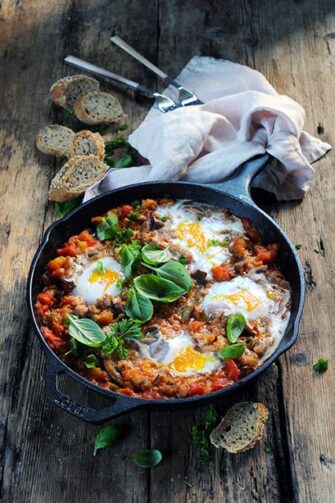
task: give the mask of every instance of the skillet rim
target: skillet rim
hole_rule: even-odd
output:
[[[202,402],[203,403],[210,401],[243,387],[250,381],[257,378],[261,374],[276,360],[284,353],[293,346],[297,339],[305,300],[305,283],[302,265],[298,254],[292,242],[283,230],[272,217],[256,205],[250,197],[238,197],[225,188],[224,183],[220,184],[205,184],[182,181],[157,181],[138,183],[129,185],[108,191],[79,205],[61,219],[55,221],[47,228],[39,245],[33,257],[29,271],[27,282],[27,298],[28,310],[33,326],[34,331],[46,353],[46,365],[50,364],[50,358],[53,364],[58,366],[57,375],[64,373],[70,376],[80,383],[101,395],[116,401],[126,400],[130,403],[129,412],[145,407],[158,407],[175,408]],[[83,377],[65,364],[46,342],[38,326],[34,308],[32,289],[35,271],[38,261],[41,256],[53,230],[62,225],[87,207],[116,193],[126,192],[135,188],[150,186],[172,186],[194,187],[204,190],[213,191],[220,195],[228,197],[234,200],[240,205],[249,207],[253,210],[258,212],[270,222],[279,232],[289,247],[297,267],[299,282],[300,293],[296,313],[291,328],[292,334],[288,341],[281,346],[279,344],[273,353],[262,365],[239,381],[224,388],[213,392],[191,397],[162,399],[147,399],[123,395],[114,391],[105,389],[95,384]],[[287,334],[286,330],[283,337]]]

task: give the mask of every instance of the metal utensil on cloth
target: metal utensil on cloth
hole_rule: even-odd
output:
[[[66,64],[80,69],[101,77],[115,81],[128,87],[129,88],[141,93],[154,100],[156,105],[161,112],[166,113],[181,106],[171,98],[152,89],[146,87],[136,82],[115,73],[102,68],[71,55],[69,55],[64,60]]]
[[[170,77],[156,66],[139,53],[118,36],[112,36],[110,39],[112,43],[113,43],[126,52],[154,73],[160,78],[168,85],[170,85],[177,89],[178,93],[178,98],[181,106],[186,106],[202,104],[203,103],[196,95],[196,94],[180,85],[178,82]]]

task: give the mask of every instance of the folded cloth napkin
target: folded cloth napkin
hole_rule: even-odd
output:
[[[191,59],[177,79],[183,86],[194,91],[205,104],[185,107],[163,114],[154,105],[144,121],[129,137],[129,142],[145,158],[149,160],[150,165],[123,169],[111,169],[102,181],[89,189],[85,195],[85,200],[112,189],[139,182],[159,180],[184,180],[201,183],[219,182],[229,175],[241,164],[254,156],[267,152],[272,155],[272,160],[253,181],[253,185],[274,193],[279,200],[301,199],[314,180],[314,171],[311,164],[325,154],[332,146],[303,131],[305,116],[303,108],[295,101],[284,95],[279,95],[261,73],[245,66],[225,60],[197,56]]]

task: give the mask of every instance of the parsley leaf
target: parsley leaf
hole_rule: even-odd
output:
[[[329,363],[327,359],[324,359],[322,358],[318,360],[318,362],[313,365],[313,369],[317,372],[319,373],[323,373],[327,371]]]
[[[99,361],[98,357],[94,354],[88,354],[85,359],[84,362],[85,367],[88,368],[95,368],[99,365]]]
[[[302,248],[302,244],[296,244],[295,247],[296,250],[300,250]]]
[[[211,459],[210,448],[210,434],[218,422],[219,418],[217,411],[211,406],[210,406],[206,413],[204,426],[193,425],[191,432],[192,438],[196,446],[200,448],[200,458],[201,462],[207,462]]]
[[[143,335],[139,325],[136,321],[132,320],[125,319],[121,321],[113,324],[112,323],[109,333],[107,334],[105,342],[101,346],[104,356],[109,356],[114,352],[119,359],[123,359],[127,357],[128,353],[127,349],[125,347],[125,343],[132,340],[137,340],[141,339]]]

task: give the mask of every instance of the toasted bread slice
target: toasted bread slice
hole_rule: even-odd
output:
[[[59,157],[67,156],[72,145],[74,136],[74,132],[70,129],[66,127],[59,125],[49,125],[42,128],[39,132],[36,137],[36,146],[41,152]]]
[[[63,78],[54,83],[50,90],[50,95],[53,102],[57,105],[72,111],[74,103],[79,97],[84,95],[91,91],[98,91],[100,87],[99,82],[94,78],[83,75],[76,75]]]
[[[102,124],[116,124],[125,119],[125,116],[121,106],[117,98],[109,93],[99,92],[90,92],[78,98],[75,103],[73,108],[75,114],[79,120],[87,124],[93,125]]]
[[[101,161],[98,157],[91,155],[85,156],[76,156],[70,159],[61,169],[52,180],[49,192],[49,200],[62,202],[80,195],[84,193],[90,186],[102,179],[109,167]]]
[[[104,158],[105,150],[104,141],[102,137],[99,133],[94,133],[88,130],[84,130],[79,132],[74,135],[71,149],[70,154],[70,158],[79,155],[93,155],[97,157],[101,160],[105,159]]]
[[[268,410],[266,406],[261,403],[249,402],[240,402],[230,408],[218,426],[214,429],[210,435],[210,441],[216,447],[222,447],[231,453],[237,453],[249,450],[262,438],[265,426],[268,416]]]

